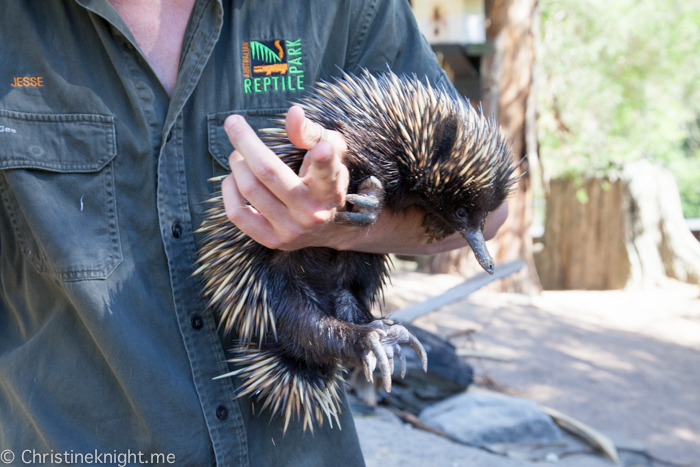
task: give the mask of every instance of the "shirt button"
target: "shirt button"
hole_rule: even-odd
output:
[[[219,420],[223,421],[227,419],[228,415],[228,411],[226,407],[222,405],[219,405],[216,410],[216,415]]]
[[[131,43],[127,41],[125,44],[125,48],[129,51],[133,51],[132,52],[136,49],[135,48],[132,43]]]
[[[167,142],[169,142],[171,140],[172,136],[172,130],[167,134],[166,141]]]
[[[203,325],[203,320],[201,316],[197,314],[192,315],[191,323],[192,327],[196,330],[198,330],[202,329]]]
[[[176,238],[180,238],[182,234],[182,226],[178,223],[177,222],[172,225],[172,235]]]

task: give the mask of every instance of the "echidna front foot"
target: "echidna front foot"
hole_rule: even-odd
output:
[[[357,194],[346,194],[346,201],[353,205],[353,211],[336,213],[334,220],[335,223],[345,225],[363,227],[374,223],[378,217],[384,205],[384,189],[380,181],[375,176],[370,176],[359,185]]]
[[[365,338],[365,345],[366,349],[362,359],[363,369],[368,382],[373,380],[372,374],[378,363],[381,372],[384,388],[387,392],[391,392],[391,376],[394,370],[394,356],[398,356],[401,363],[401,377],[405,377],[406,369],[406,360],[401,349],[401,344],[408,344],[416,353],[422,362],[423,370],[427,372],[427,355],[420,341],[404,327],[388,319],[374,321],[366,325],[372,329]]]

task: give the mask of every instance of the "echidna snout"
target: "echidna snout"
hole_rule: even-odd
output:
[[[483,232],[480,228],[473,230],[463,230],[461,233],[473,251],[476,259],[483,269],[489,274],[493,274],[495,267],[494,262],[486,247]]]

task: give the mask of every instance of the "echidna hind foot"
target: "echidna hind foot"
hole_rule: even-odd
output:
[[[394,371],[394,356],[398,357],[401,365],[401,379],[405,377],[407,366],[405,357],[401,349],[401,345],[409,345],[420,358],[423,370],[427,373],[427,354],[423,346],[417,338],[404,327],[389,319],[380,319],[368,324],[368,327],[374,328],[365,338],[366,349],[362,357],[363,371],[368,382],[372,382],[374,370],[378,364],[382,377],[383,387],[387,392],[391,392],[391,377]]]
[[[242,368],[220,376],[215,379],[237,375],[243,381],[238,397],[250,396],[262,404],[262,411],[269,407],[272,419],[281,414],[284,418],[284,426],[283,433],[285,433],[291,420],[295,418],[299,421],[303,420],[303,432],[308,428],[313,433],[315,422],[322,428],[325,414],[332,429],[334,419],[340,430],[339,414],[342,414],[339,382],[345,382],[340,373],[342,369],[338,364],[330,365],[327,369],[309,368],[301,362],[286,362],[277,354],[267,350],[259,350],[255,348],[244,348],[234,350],[235,356],[228,361]]]

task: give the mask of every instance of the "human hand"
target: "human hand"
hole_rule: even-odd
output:
[[[302,108],[295,106],[289,109],[286,119],[286,131],[291,142],[297,147],[309,150],[304,159],[298,175],[265,145],[242,117],[235,115],[229,116],[223,124],[232,145],[237,149],[228,157],[232,173],[222,181],[222,194],[227,216],[234,224],[257,242],[271,249],[293,250],[310,246],[326,246],[336,248],[350,237],[356,229],[332,223],[336,210],[343,207],[348,186],[348,172],[341,159],[347,148],[344,138],[340,133],[323,129],[305,117]],[[325,141],[321,141],[323,131],[326,136]]]

